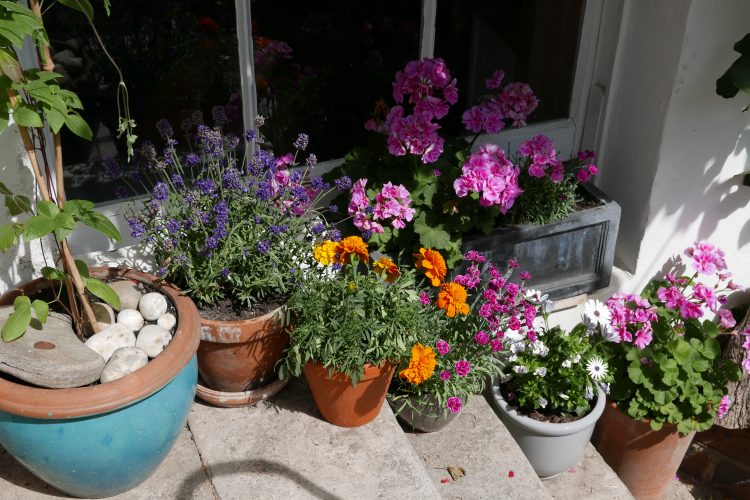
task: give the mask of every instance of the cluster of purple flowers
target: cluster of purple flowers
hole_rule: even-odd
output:
[[[526,119],[538,107],[538,100],[529,85],[525,83],[515,82],[507,85],[496,95],[490,96],[481,103],[466,110],[462,116],[462,121],[466,129],[475,133],[485,132],[491,134],[497,133],[504,128],[507,122],[518,128],[526,126]],[[487,90],[497,89],[501,87],[504,74],[501,70],[496,70],[490,78],[485,81]]]
[[[614,342],[630,342],[642,349],[651,344],[653,331],[652,323],[658,320],[656,309],[647,300],[632,294],[616,293],[605,302],[610,313],[610,324],[617,337],[613,337]]]
[[[384,229],[380,221],[384,222],[390,219],[392,227],[399,229],[405,228],[407,222],[412,220],[415,210],[409,207],[411,200],[410,194],[403,185],[394,186],[391,182],[385,184],[375,198],[374,207],[366,192],[367,179],[359,179],[352,186],[350,192],[351,196],[347,212],[352,216],[354,225],[360,230],[367,240],[374,233],[383,233]]]
[[[523,192],[518,184],[519,168],[506,158],[505,153],[499,146],[492,144],[484,145],[467,159],[462,168],[462,174],[454,182],[455,193],[460,197],[466,197],[471,191],[481,194],[480,202],[481,206],[498,206],[503,215],[513,206],[515,199]]]
[[[538,135],[521,144],[518,150],[518,157],[526,160],[527,164],[525,171],[530,177],[543,178],[549,175],[550,181],[560,184],[565,178],[565,169],[562,161],[558,158],[552,139],[544,135]],[[596,156],[593,151],[587,150],[578,153],[572,168],[575,178],[580,182],[587,182],[590,178],[598,173],[598,168],[592,163]]]

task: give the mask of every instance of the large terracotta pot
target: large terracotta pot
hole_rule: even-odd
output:
[[[54,487],[70,495],[82,497],[107,497],[129,490],[147,479],[165,458],[184,427],[194,397],[197,378],[196,350],[199,340],[199,319],[197,310],[191,301],[172,286],[164,284],[155,276],[130,270],[110,268],[91,268],[91,274],[101,279],[121,277],[149,284],[168,296],[176,309],[178,321],[173,338],[164,351],[142,368],[133,373],[109,383],[68,389],[45,389],[16,383],[0,377],[0,444],[31,472]],[[11,290],[0,298],[0,305],[8,305],[21,293],[31,295],[50,286],[50,281],[38,279]]]
[[[677,430],[676,426],[666,423],[660,431],[652,431],[649,420],[644,419],[636,420],[623,413],[614,402],[609,402],[595,430],[592,441],[601,455],[637,499],[660,500],[665,497],[681,462],[695,434],[681,435]]]
[[[372,421],[379,413],[383,404],[391,379],[396,367],[387,362],[379,366],[366,365],[363,377],[353,388],[351,378],[340,372],[334,372],[330,378],[328,370],[321,363],[309,362],[302,368],[318,409],[326,421],[335,425],[343,427],[356,427],[364,425]]]
[[[545,478],[559,474],[577,463],[583,454],[594,429],[606,406],[606,396],[599,387],[596,403],[589,413],[578,420],[567,423],[555,423],[538,421],[517,413],[511,404],[504,400],[499,385],[493,383],[490,393],[489,402],[519,446],[539,477]]]
[[[289,336],[279,319],[284,312],[283,306],[262,316],[253,319],[234,321],[214,321],[201,318],[201,341],[198,350],[198,367],[201,378],[211,389],[224,392],[246,392],[269,384],[275,380],[275,368],[289,342]]]

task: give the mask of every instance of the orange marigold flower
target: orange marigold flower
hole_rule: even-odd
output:
[[[338,242],[326,240],[314,247],[313,255],[316,261],[326,266],[330,265],[335,262],[336,256],[338,252]]]
[[[345,238],[339,242],[337,251],[338,251],[336,262],[343,264],[348,264],[351,259],[351,255],[357,254],[362,262],[369,262],[369,253],[367,244],[358,236],[351,236]]]
[[[391,283],[395,281],[400,275],[400,271],[398,267],[390,258],[384,256],[379,259],[373,263],[373,268],[376,273],[382,276],[384,272],[386,276],[385,281]]]
[[[432,376],[435,370],[437,363],[435,353],[432,348],[418,343],[412,347],[412,355],[407,368],[399,372],[399,376],[405,379],[409,382],[416,385],[421,384]]]
[[[458,313],[464,315],[468,315],[469,311],[469,307],[466,302],[467,298],[467,291],[462,285],[452,282],[441,285],[436,303],[437,307],[445,310],[446,316],[453,317]]]
[[[416,254],[413,254],[416,259],[416,269],[423,270],[425,275],[430,281],[433,286],[439,286],[442,282],[446,275],[447,269],[445,261],[439,252],[431,249],[420,248],[420,253]]]

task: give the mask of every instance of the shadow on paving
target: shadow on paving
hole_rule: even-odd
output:
[[[260,459],[233,461],[210,465],[210,472],[212,479],[218,476],[242,474],[246,473],[274,475],[283,476],[291,480],[315,497],[324,500],[343,500],[342,497],[337,496],[316,484],[301,474],[278,462]],[[206,480],[204,471],[200,469],[184,479],[177,498],[192,498],[192,493],[200,482]]]

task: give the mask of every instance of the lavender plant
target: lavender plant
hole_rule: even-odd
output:
[[[167,146],[159,156],[152,144],[141,147],[139,167],[127,174],[110,158],[106,169],[114,176],[124,179],[129,186],[123,195],[133,194],[137,182],[147,187],[151,195],[138,210],[134,205],[128,218],[132,237],[139,239],[152,251],[160,266],[158,273],[181,288],[202,308],[220,301],[230,301],[235,308],[250,308],[262,301],[283,301],[298,280],[302,264],[311,253],[312,241],[317,238],[340,239],[339,232],[326,226],[324,215],[329,209],[316,208],[323,197],[333,189],[348,190],[352,183],[348,179],[338,180],[333,188],[320,178],[311,175],[316,163],[315,155],[306,153],[309,138],[301,133],[293,145],[295,151],[278,156],[265,149],[257,128],[248,132],[244,141],[235,136],[222,134],[220,125],[208,126],[200,123],[186,134],[190,153],[178,154],[174,131],[167,121],[160,121],[157,127]]]

